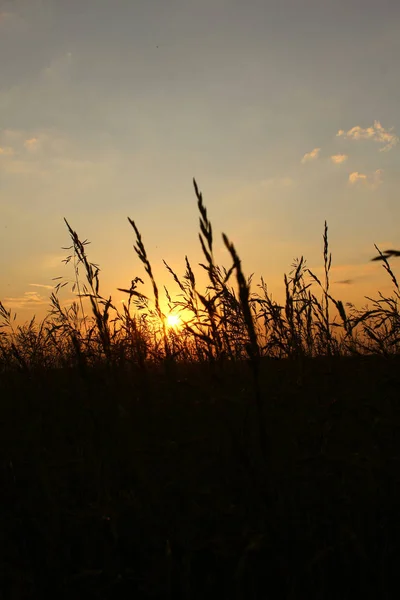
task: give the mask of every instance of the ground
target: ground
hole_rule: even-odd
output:
[[[258,419],[252,373],[248,364],[180,366],[166,371],[160,367],[144,371],[99,369],[81,375],[73,370],[3,374],[1,378],[0,432],[2,465],[0,528],[2,598],[43,598],[46,593],[61,599],[180,598],[199,600],[213,595],[220,598],[315,598],[396,597],[400,551],[400,522],[398,511],[400,496],[400,437],[399,358],[359,357],[264,362],[260,374],[260,396],[265,407],[266,457],[260,451]]]

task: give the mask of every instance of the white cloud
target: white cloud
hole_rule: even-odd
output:
[[[331,161],[335,164],[341,164],[345,162],[348,158],[348,155],[344,154],[337,154],[331,156]]]
[[[398,136],[393,133],[393,128],[386,130],[379,121],[375,121],[373,126],[365,128],[358,126],[352,128],[346,132],[343,130],[339,130],[336,137],[344,137],[345,139],[360,140],[372,140],[385,146],[379,149],[381,151],[388,151],[395,147],[398,144],[399,140]]]
[[[382,182],[382,177],[383,169],[378,169],[368,176],[366,174],[357,172],[352,172],[349,176],[348,182],[352,185],[360,184],[365,184],[374,189],[380,186]]]
[[[318,158],[321,148],[315,148],[310,152],[305,154],[302,159],[301,161],[303,164],[307,162],[311,161],[317,158]]]
[[[358,172],[354,172],[349,175],[349,183],[354,185],[355,184],[359,182],[366,181],[367,179],[367,175]]]

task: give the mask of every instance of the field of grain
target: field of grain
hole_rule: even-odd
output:
[[[331,262],[326,224],[323,237],[324,280],[311,273],[302,257],[285,278],[285,305],[273,301],[263,280],[256,289],[243,272],[238,251],[226,235],[222,236],[232,262],[227,269],[213,263],[213,231],[202,196],[195,182],[200,221],[200,240],[209,284],[203,292],[197,289],[195,271],[188,260],[182,278],[165,263],[181,294],[176,300],[167,294],[171,313],[190,315],[177,327],[171,327],[161,307],[160,292],[138,226],[130,219],[136,251],[153,290],[151,300],[140,292],[141,279],[137,277],[125,291],[127,299],[122,312],[100,293],[99,268],[89,260],[85,244],[67,222],[72,244],[68,261],[74,267],[76,302],[66,308],[57,295],[66,282],[60,280],[51,297],[51,310],[45,320],[15,327],[12,312],[0,303],[0,442],[1,446],[0,541],[1,595],[5,598],[80,598],[201,599],[213,595],[219,598],[314,598],[397,597],[400,527],[398,508],[400,499],[399,286],[389,261],[397,251],[376,251],[393,284],[393,296],[371,299],[371,308],[363,311],[332,297],[329,282]]]

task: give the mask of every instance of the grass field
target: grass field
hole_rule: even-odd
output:
[[[139,277],[126,289],[127,301],[122,312],[100,295],[99,268],[88,260],[86,245],[67,223],[73,245],[67,261],[73,264],[77,302],[65,308],[57,295],[66,282],[61,279],[51,297],[52,309],[43,322],[14,327],[12,313],[0,303],[2,326],[0,341],[0,433],[1,455],[0,566],[3,598],[121,598],[289,598],[393,598],[398,596],[400,469],[400,425],[399,286],[389,261],[395,251],[376,252],[393,283],[393,296],[370,299],[371,308],[361,311],[332,297],[329,284],[330,258],[327,225],[324,232],[324,280],[309,271],[302,257],[285,279],[286,299],[283,307],[273,301],[264,282],[253,293],[233,243],[224,235],[232,266],[225,269],[214,264],[212,227],[200,192],[195,183],[200,219],[200,239],[209,286],[198,292],[194,270],[186,258],[186,271],[182,279],[166,265],[182,294],[176,299],[169,297],[170,309],[187,316],[179,327],[169,327],[146,248],[134,220],[130,220],[136,239],[135,250],[152,285],[153,299],[141,295]]]

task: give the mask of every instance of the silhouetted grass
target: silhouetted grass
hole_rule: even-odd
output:
[[[154,299],[153,303],[137,289],[144,281],[137,276],[128,288],[118,288],[129,296],[122,313],[113,305],[111,296],[105,299],[100,293],[99,266],[90,262],[86,252],[87,240],[81,242],[77,233],[66,223],[72,242],[71,253],[64,262],[73,263],[74,277],[72,289],[78,300],[69,307],[62,306],[57,293],[70,282],[60,278],[50,298],[51,308],[47,318],[38,326],[34,320],[23,326],[13,327],[11,312],[0,304],[2,369],[17,365],[23,368],[34,368],[37,363],[88,364],[138,363],[172,361],[216,361],[250,359],[254,365],[256,360],[267,357],[282,358],[341,355],[397,353],[399,341],[398,283],[388,261],[396,252],[389,249],[375,258],[381,260],[393,283],[394,295],[388,298],[368,299],[372,303],[373,309],[361,311],[331,296],[329,278],[332,256],[329,250],[327,223],[323,234],[324,282],[307,267],[303,257],[295,261],[292,272],[284,277],[285,305],[278,305],[269,293],[265,282],[262,278],[257,292],[251,291],[251,278],[247,279],[241,270],[239,255],[223,233],[223,239],[233,263],[227,268],[216,265],[213,256],[213,232],[201,194],[194,181],[200,216],[199,238],[205,259],[200,265],[208,274],[209,284],[203,292],[198,290],[194,272],[187,256],[185,274],[181,278],[164,262],[180,292],[174,300],[165,289],[170,309],[185,316],[178,334],[166,325],[166,316],[161,309],[160,294],[142,237],[134,221],[129,219],[136,236],[135,250],[152,285]],[[91,314],[86,314],[83,301],[89,298]],[[230,284],[233,273],[237,275],[237,285]],[[314,290],[313,284],[320,288],[321,297]],[[81,267],[86,280],[81,280]]]
[[[180,293],[175,299],[165,290],[169,310],[181,313],[184,322],[180,329],[169,328],[150,260],[137,224],[129,219],[135,235],[135,250],[153,289],[153,301],[139,291],[144,280],[137,276],[122,290],[128,299],[121,310],[100,293],[100,268],[88,259],[87,246],[66,221],[72,244],[66,262],[72,264],[76,302],[64,307],[58,292],[70,282],[60,278],[50,299],[51,308],[44,322],[16,326],[14,315],[0,303],[0,423],[1,457],[0,528],[1,536],[0,577],[2,598],[126,598],[304,598],[397,597],[397,569],[400,547],[398,504],[400,499],[399,458],[399,286],[389,261],[396,251],[377,252],[393,284],[393,297],[370,298],[371,308],[361,311],[332,297],[329,280],[332,261],[326,223],[323,236],[323,280],[309,270],[303,257],[294,262],[292,271],[284,278],[285,300],[282,306],[273,300],[264,280],[252,291],[252,278],[244,275],[238,251],[226,235],[222,235],[232,263],[226,267],[215,265],[212,227],[199,187],[194,183],[200,219],[200,241],[208,284],[199,292],[195,272],[187,256],[182,278],[164,263]]]

